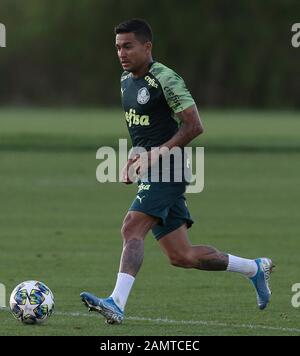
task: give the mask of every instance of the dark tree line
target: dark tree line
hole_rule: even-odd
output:
[[[300,50],[291,46],[292,24],[300,21],[300,2],[296,0],[267,0],[263,1],[229,0],[184,0],[126,0],[0,0],[0,23],[5,24],[7,32],[7,48],[0,48],[0,104],[7,105],[119,105],[119,78],[121,71],[114,47],[113,27],[123,20],[133,17],[141,17],[149,20],[154,32],[154,57],[177,71],[184,78],[200,106],[276,108],[300,108]]]

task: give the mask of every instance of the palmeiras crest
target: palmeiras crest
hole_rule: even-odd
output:
[[[147,88],[145,87],[141,88],[138,92],[137,98],[137,102],[140,104],[145,104],[149,101],[150,97],[150,94]]]

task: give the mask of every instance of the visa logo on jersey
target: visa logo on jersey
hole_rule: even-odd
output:
[[[135,109],[130,109],[129,112],[125,112],[125,117],[129,127],[134,126],[132,125],[139,126],[149,126],[150,124],[150,117],[147,115],[142,115],[136,114],[136,113]]]

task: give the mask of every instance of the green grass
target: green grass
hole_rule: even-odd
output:
[[[28,150],[94,150],[100,146],[108,145],[118,147],[118,137],[128,138],[124,115],[120,110],[101,110],[91,109],[87,110],[63,109],[58,110],[48,109],[1,109],[0,114],[0,150],[13,150],[17,149]],[[206,111],[200,112],[206,130],[205,135],[193,141],[193,145],[204,145],[212,152],[237,151],[248,151],[252,152],[263,151],[300,151],[300,142],[299,138],[300,126],[300,116],[299,112],[237,111]]]
[[[107,326],[98,315],[88,314],[79,299],[79,292],[86,290],[105,296],[113,290],[121,249],[120,225],[135,194],[136,186],[126,186],[118,183],[98,184],[94,173],[99,162],[95,158],[96,148],[127,136],[124,124],[119,122],[122,115],[119,111],[25,110],[0,110],[0,233],[1,238],[0,261],[1,268],[0,281],[7,286],[7,299],[11,290],[23,280],[34,279],[44,281],[54,292],[56,299],[56,313],[42,326],[25,326],[18,322],[6,311],[0,311],[0,335],[300,335],[300,311],[291,306],[291,286],[300,281],[299,266],[300,231],[299,206],[300,195],[299,184],[300,166],[299,113],[227,112],[204,112],[202,116],[207,130],[200,143],[207,147],[205,159],[205,190],[200,194],[187,195],[190,210],[196,223],[190,231],[192,243],[213,245],[222,250],[250,258],[267,255],[273,258],[277,267],[272,279],[273,296],[271,305],[263,312],[257,310],[254,291],[246,279],[236,274],[204,272],[180,269],[170,266],[151,235],[146,240],[144,263],[128,302],[126,312],[128,319],[119,327]],[[219,149],[214,149],[214,142]]]

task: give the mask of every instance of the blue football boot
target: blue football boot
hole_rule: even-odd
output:
[[[103,299],[97,297],[87,292],[81,292],[80,296],[84,304],[88,307],[89,311],[94,311],[98,312],[104,316],[108,324],[121,324],[124,318],[124,314],[111,297]]]
[[[258,267],[258,270],[255,276],[250,278],[256,290],[257,296],[257,302],[258,306],[261,310],[265,309],[268,304],[270,300],[271,292],[269,285],[270,274],[271,274],[273,267],[274,267],[272,262],[271,259],[267,258],[259,258],[255,260],[255,261]]]

